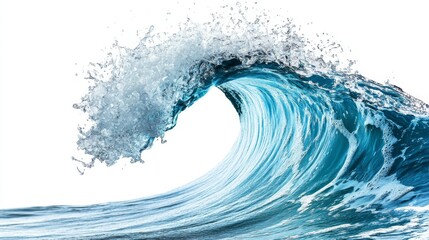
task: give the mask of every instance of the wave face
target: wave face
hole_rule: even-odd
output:
[[[94,64],[87,76],[93,83],[87,95],[75,106],[88,114],[89,124],[81,127],[78,145],[88,158],[74,158],[90,168],[95,160],[111,165],[122,157],[141,162],[140,153],[151,146],[156,138],[163,138],[165,131],[174,127],[178,115],[213,87],[221,89],[232,103],[240,117],[241,133],[231,151],[219,165],[204,176],[182,187],[161,195],[137,200],[80,207],[58,206],[4,210],[0,211],[0,239],[14,238],[67,239],[263,239],[421,239],[429,236],[429,121],[428,106],[403,92],[397,87],[375,83],[323,57],[300,35],[294,31],[293,24],[269,23],[268,18],[260,16],[250,20],[241,16],[220,24],[217,15],[213,21],[201,25],[188,23],[179,31],[169,36],[157,34],[151,29],[136,48],[130,49],[116,46],[105,63]]]

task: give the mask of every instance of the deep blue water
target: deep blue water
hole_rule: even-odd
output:
[[[429,237],[429,121],[428,106],[391,85],[383,85],[369,80],[358,74],[336,69],[332,63],[326,64],[305,51],[301,37],[290,32],[291,26],[285,25],[278,28],[275,34],[264,35],[254,27],[245,38],[248,44],[238,41],[243,35],[213,31],[205,32],[193,25],[158,45],[151,44],[147,37],[135,49],[117,48],[118,53],[111,53],[107,64],[97,64],[88,74],[93,84],[89,91],[75,107],[86,113],[93,125],[82,126],[78,148],[88,156],[86,166],[90,168],[94,161],[100,161],[112,166],[119,158],[126,157],[133,161],[141,161],[140,153],[148,148],[169,129],[173,128],[180,112],[189,107],[213,87],[221,89],[232,103],[240,117],[241,131],[237,141],[223,161],[206,175],[184,186],[161,195],[135,200],[78,207],[72,206],[55,206],[0,210],[0,239],[296,239],[424,239]],[[216,24],[205,25],[216,29]]]

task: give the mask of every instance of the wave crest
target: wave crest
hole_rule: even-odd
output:
[[[235,14],[233,10],[230,15],[235,17],[228,20],[228,24],[218,24],[227,18],[215,15],[211,21],[203,23],[194,23],[189,21],[173,34],[159,33],[152,26],[134,49],[114,45],[109,53],[106,62],[93,64],[86,74],[92,86],[79,104],[73,106],[88,114],[89,123],[80,128],[79,148],[92,157],[92,162],[97,159],[110,165],[122,157],[130,158],[134,161],[140,161],[140,152],[151,146],[155,138],[163,137],[165,131],[173,127],[178,113],[202,95],[212,84],[213,75],[229,62],[239,61],[242,69],[256,63],[273,62],[292,68],[297,72],[310,74],[316,71],[324,72],[336,65],[325,61],[320,57],[313,57],[314,53],[306,50],[307,40],[296,32],[296,28],[290,21],[280,24],[270,22],[266,16],[258,16],[251,18],[242,14]]]
[[[216,74],[229,71],[231,67],[244,69],[256,64],[267,63],[274,63],[295,73],[305,76],[330,76],[336,84],[341,81],[345,88],[357,90],[352,93],[360,95],[362,101],[370,101],[377,105],[379,97],[388,97],[382,104],[394,99],[392,105],[405,106],[404,101],[410,104],[402,109],[408,109],[417,104],[421,105],[418,109],[427,108],[424,104],[404,98],[397,103],[399,98],[390,97],[381,85],[372,84],[373,94],[362,92],[356,82],[367,84],[359,75],[342,76],[349,71],[352,61],[339,62],[335,57],[343,51],[339,45],[330,41],[311,41],[303,36],[290,20],[283,22],[274,22],[266,15],[250,15],[238,10],[225,9],[224,14],[213,14],[209,21],[197,23],[189,19],[174,32],[157,32],[156,27],[151,26],[135,48],[122,47],[114,44],[105,62],[91,64],[86,77],[90,81],[91,87],[80,103],[73,105],[87,114],[88,122],[80,126],[78,146],[86,155],[86,166],[92,166],[95,160],[111,165],[121,158],[130,158],[132,162],[141,161],[140,155],[142,151],[150,147],[156,138],[162,138],[165,132],[175,126],[178,114],[206,92],[214,84],[213,79]],[[324,78],[312,79],[320,84]]]

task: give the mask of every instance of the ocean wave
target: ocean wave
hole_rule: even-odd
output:
[[[51,207],[35,209],[2,210],[0,226],[12,230],[17,223],[23,228],[21,232],[6,231],[5,236],[52,238],[124,238],[137,239],[160,238],[189,239],[252,239],[309,238],[340,239],[418,237],[428,231],[428,212],[409,209],[426,209],[429,203],[429,116],[428,106],[395,86],[376,83],[350,70],[350,61],[337,61],[342,47],[332,42],[312,42],[301,34],[291,21],[273,23],[267,15],[249,17],[241,13],[231,18],[215,14],[211,21],[203,23],[188,21],[172,33],[160,33],[153,27],[149,29],[136,48],[128,48],[114,45],[105,62],[92,64],[87,73],[91,86],[81,102],[73,105],[87,114],[88,121],[80,127],[78,147],[85,155],[73,158],[91,168],[96,160],[111,165],[122,158],[128,158],[133,162],[142,161],[141,152],[149,149],[157,138],[163,138],[166,131],[173,128],[180,113],[215,87],[224,92],[239,114],[241,129],[240,135],[229,153],[219,165],[204,176],[184,186],[161,195],[138,200],[81,207]],[[49,225],[49,235],[25,226],[41,229]],[[4,218],[16,220],[4,224]]]

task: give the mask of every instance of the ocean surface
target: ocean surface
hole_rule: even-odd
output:
[[[210,172],[186,185],[160,195],[134,200],[83,206],[50,206],[0,210],[0,239],[429,239],[429,106],[404,92],[397,86],[377,83],[351,70],[352,61],[341,59],[341,46],[329,40],[307,39],[290,20],[284,19],[273,21],[268,14],[248,16],[241,11],[231,10],[228,14],[216,12],[208,22],[186,21],[171,32],[159,32],[155,26],[148,28],[135,48],[113,45],[103,62],[89,64],[86,78],[91,83],[87,94],[73,107],[87,115],[88,121],[80,125],[77,147],[82,154],[72,158],[82,163],[82,169],[91,167],[99,161],[111,166],[124,157],[133,162],[145,161],[140,156],[142,151],[149,151],[155,140],[163,138],[166,131],[173,129],[180,113],[197,101],[213,88],[219,88],[231,102],[239,116],[242,131],[228,155]]]

